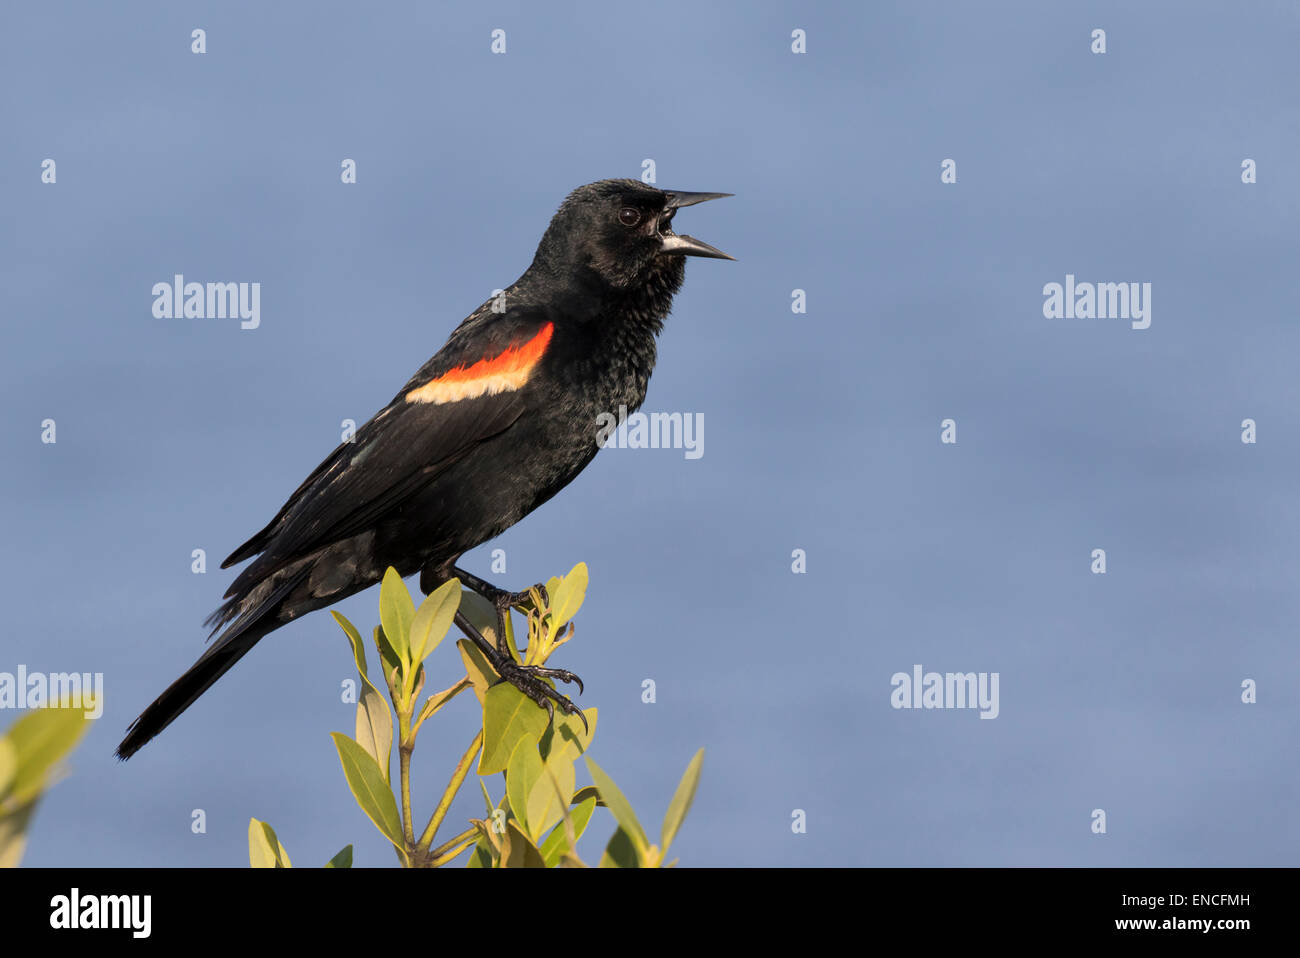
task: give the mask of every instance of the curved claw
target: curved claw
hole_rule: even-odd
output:
[[[538,705],[547,709],[550,723],[554,722],[555,708],[557,704],[565,714],[578,715],[583,722],[585,730],[590,730],[584,713],[568,697],[561,694],[540,679],[544,677],[578,684],[580,691],[584,687],[578,676],[566,670],[550,669],[537,666],[524,666],[512,663],[499,670],[502,679],[518,689]]]
[[[590,731],[588,723],[585,717],[585,713],[581,710],[577,710],[575,713],[581,720],[584,726],[584,734],[589,735]]]
[[[536,667],[531,667],[533,670],[533,674],[551,678],[567,683],[578,684],[579,692],[581,695],[585,690],[583,683],[579,676],[567,670]]]

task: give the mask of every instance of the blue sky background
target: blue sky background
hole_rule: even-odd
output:
[[[1297,473],[1300,462],[1296,304],[1298,12],[1293,4],[699,4],[609,5],[48,4],[6,8],[0,33],[0,264],[5,316],[0,368],[2,653],[0,669],[105,672],[107,709],[38,813],[25,863],[33,865],[245,865],[248,817],[272,821],[296,863],[320,863],[351,841],[359,864],[393,865],[392,853],[347,793],[328,732],[353,728],[338,687],[352,672],[345,639],[324,611],[273,634],[156,741],[123,766],[110,756],[130,720],[202,652],[204,619],[233,577],[218,562],[266,521],[339,438],[341,420],[372,416],[472,308],[524,270],[553,210],[572,187],[656,165],[659,186],[738,194],[682,214],[679,227],[738,256],[738,262],[693,261],[664,335],[646,409],[704,414],[706,451],[606,450],[569,489],[500,539],[515,587],[589,563],[589,599],[558,662],[580,673],[601,716],[593,753],[654,829],[692,752],[707,748],[700,794],[674,849],[685,865],[1294,865],[1297,861]],[[928,670],[1000,672],[1001,715],[892,709],[890,677],[918,663]],[[261,282],[262,325],[152,317],[151,286],[179,272],[194,280]],[[1152,283],[1152,323],[1044,319],[1042,287],[1070,273],[1083,281]],[[414,788],[431,805],[476,721],[468,696],[421,736]],[[432,686],[451,684],[460,666],[449,642],[434,656]],[[375,589],[340,606],[358,624],[378,621]],[[450,821],[482,811],[471,786]],[[339,183],[342,158],[358,161],[358,184]],[[1108,574],[1090,574],[1092,549],[1107,549]],[[957,421],[958,444],[941,445],[939,422]],[[207,549],[208,573],[190,573],[192,549]],[[207,30],[207,54],[190,53],[192,28]],[[57,160],[57,185],[39,182],[44,158]],[[39,442],[44,418],[57,420],[57,445]],[[1240,703],[1245,678],[1259,682],[1258,704]],[[1091,833],[1092,809],[1106,809],[1108,834]],[[807,54],[790,52],[792,29],[807,30]],[[1258,421],[1258,444],[1239,441],[1246,417]],[[1089,52],[1095,27],[1107,30],[1107,54]],[[807,290],[807,314],[791,313],[792,289]],[[507,54],[488,51],[496,27],[507,30]],[[957,161],[957,184],[939,182],[944,158]],[[807,550],[807,574],[791,573],[793,549]],[[206,810],[207,834],[190,833],[194,808]],[[1239,179],[1246,157],[1258,163],[1257,185]],[[791,833],[792,809],[806,810],[807,833]],[[464,561],[486,575],[489,545]],[[656,680],[657,703],[641,702],[642,679]]]

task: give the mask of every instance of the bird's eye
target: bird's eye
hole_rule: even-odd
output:
[[[622,224],[627,227],[634,227],[641,221],[642,215],[640,211],[631,207],[623,207],[619,213],[619,219]]]

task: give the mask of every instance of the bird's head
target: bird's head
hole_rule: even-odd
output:
[[[560,206],[539,245],[536,263],[567,271],[590,270],[611,287],[626,288],[645,281],[668,268],[680,268],[682,256],[735,259],[710,245],[673,230],[673,219],[680,208],[733,194],[662,190],[633,179],[614,179],[595,182],[575,189]]]

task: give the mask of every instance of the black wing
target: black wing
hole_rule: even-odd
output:
[[[510,427],[526,409],[518,388],[440,403],[407,401],[408,393],[459,368],[467,368],[537,340],[548,324],[547,317],[531,309],[495,315],[484,305],[457,328],[445,346],[410,379],[393,401],[359,429],[351,442],[341,444],[312,472],[265,528],[236,550],[222,563],[222,569],[262,553],[232,584],[228,596],[274,568],[368,529],[478,444]]]

